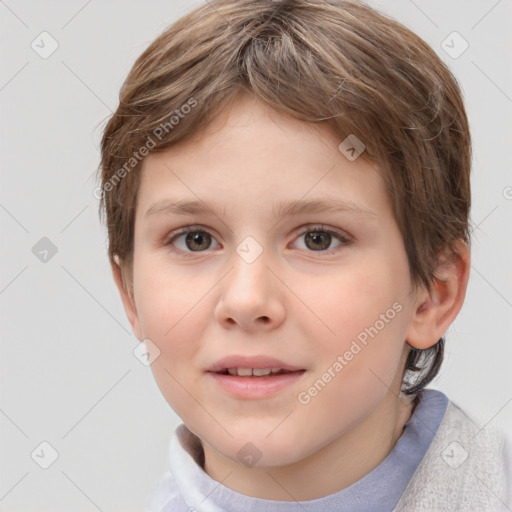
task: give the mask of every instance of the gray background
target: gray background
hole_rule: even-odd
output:
[[[98,221],[94,173],[99,160],[98,148],[103,120],[116,108],[119,89],[134,59],[169,24],[200,1],[27,1],[0,0],[0,43],[2,48],[0,107],[2,183],[0,205],[2,236],[0,296],[2,306],[0,504],[1,511],[141,511],[145,498],[166,468],[168,439],[179,421],[159,392],[150,371],[132,353],[138,342],[131,332],[110,274],[106,253],[106,232]],[[473,202],[473,267],[464,309],[448,333],[447,353],[440,376],[431,387],[440,389],[477,418],[482,426],[491,422],[512,426],[511,329],[512,287],[510,222],[512,206],[511,146],[512,0],[397,0],[370,2],[400,20],[429,42],[455,73],[464,91],[474,139]],[[440,45],[455,30],[469,43],[469,48],[456,59],[448,55]],[[45,60],[30,45],[44,30],[50,33],[60,46]],[[38,465],[50,462],[51,450],[39,443],[47,441],[60,455],[47,470]],[[58,250],[42,260],[46,236]],[[452,53],[462,48],[452,37]]]

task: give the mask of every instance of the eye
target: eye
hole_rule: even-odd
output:
[[[177,252],[185,253],[186,254],[203,252],[212,248],[212,242],[216,240],[206,229],[200,226],[187,226],[172,233],[164,245],[172,247]],[[315,225],[311,226],[307,226],[298,237],[298,240],[305,236],[302,249],[329,254],[336,252],[337,248],[350,242],[349,238],[341,232],[326,228],[322,225]],[[327,250],[333,242],[333,239],[337,239],[339,243],[329,250]]]
[[[306,249],[317,252],[323,252],[327,254],[335,253],[337,248],[350,242],[349,238],[342,233],[331,229],[326,228],[322,225],[315,225],[313,226],[307,226],[305,230],[301,233],[297,239],[298,241],[304,236],[304,245]],[[328,249],[333,241],[333,237],[339,241],[339,243],[329,250]]]
[[[200,226],[188,226],[175,232],[166,243],[165,245],[177,247],[178,251],[186,253],[189,252],[202,252],[211,248],[212,241],[214,240],[213,236],[207,231]]]

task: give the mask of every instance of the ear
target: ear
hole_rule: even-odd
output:
[[[140,342],[143,340],[140,324],[133,296],[132,275],[126,276],[119,262],[119,259],[116,254],[115,259],[117,261],[111,261],[111,266],[114,280],[119,291],[125,312],[130,323],[134,334]]]
[[[418,294],[412,319],[407,331],[406,340],[409,345],[418,349],[426,349],[434,345],[445,333],[458,314],[464,301],[469,276],[470,264],[470,252],[466,243],[460,239],[455,245],[452,251],[447,251],[440,255],[439,262],[434,273],[434,281],[429,290],[422,288]]]

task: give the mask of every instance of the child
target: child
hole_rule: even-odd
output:
[[[470,135],[460,91],[453,76],[428,45],[406,28],[358,2],[347,0],[212,0],[174,23],[139,57],[121,90],[120,104],[105,129],[102,144],[102,208],[106,213],[113,275],[134,333],[145,346],[155,379],[169,404],[183,420],[170,441],[170,467],[148,500],[147,511],[376,511],[505,510],[511,494],[503,434],[489,426],[480,428],[440,391],[425,388],[438,372],[443,358],[444,334],[462,307],[469,275]]]

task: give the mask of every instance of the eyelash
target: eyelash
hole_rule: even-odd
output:
[[[349,238],[341,232],[330,229],[322,225],[309,225],[297,235],[297,238],[311,232],[320,232],[329,234],[337,238],[341,243],[333,249],[316,251],[310,250],[307,252],[316,252],[328,255],[332,254],[350,242]],[[212,234],[205,227],[198,225],[190,225],[179,229],[171,233],[164,244],[166,246],[172,247],[174,243],[181,235],[196,232],[205,232],[209,234],[214,238]],[[187,257],[207,252],[209,249],[202,251],[184,251],[180,249],[172,248],[173,252],[184,253]]]

